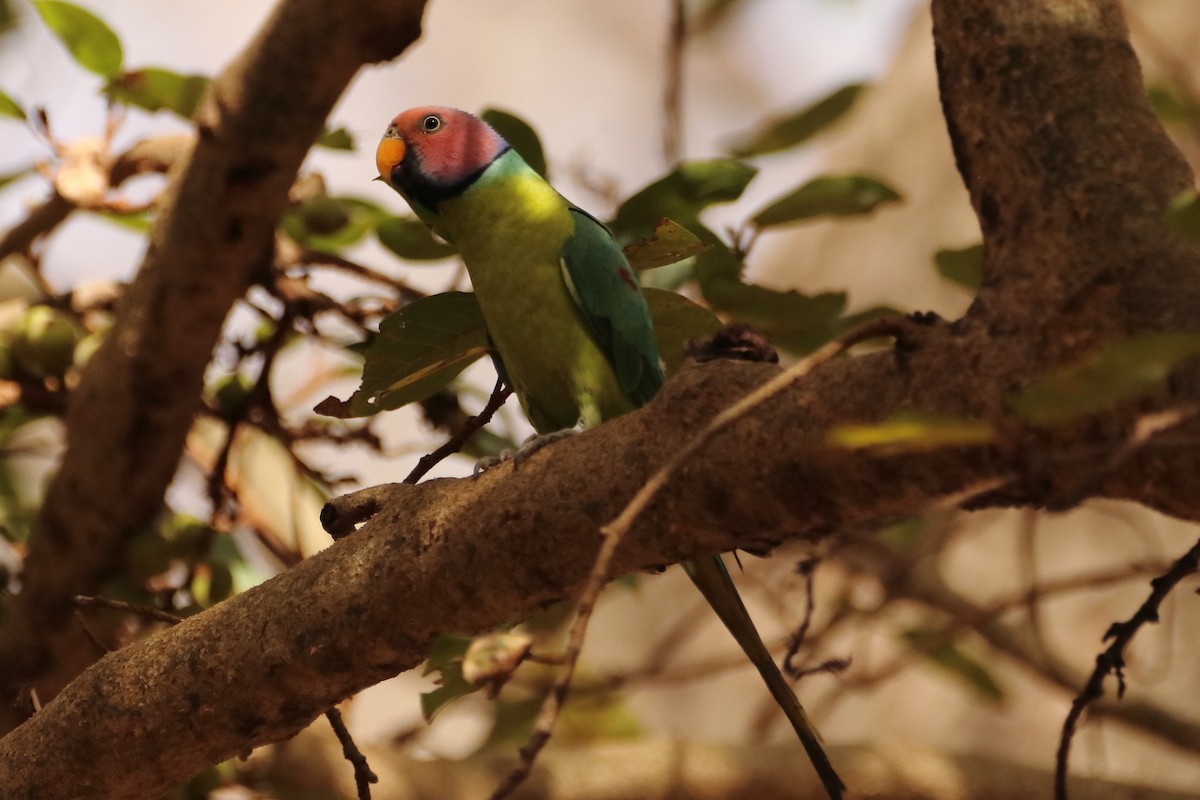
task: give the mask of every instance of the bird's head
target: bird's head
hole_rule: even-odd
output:
[[[473,115],[449,107],[427,106],[407,110],[395,117],[389,125],[377,148],[376,163],[381,179],[390,186],[433,207],[439,200],[454,196],[464,190],[497,158],[509,149],[508,143],[487,124]]]

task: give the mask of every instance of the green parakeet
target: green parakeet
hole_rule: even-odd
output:
[[[606,226],[568,201],[537,173],[485,122],[463,111],[444,107],[424,107],[407,110],[393,119],[377,149],[377,166],[382,180],[399,192],[426,223],[457,247],[466,266],[503,373],[537,432],[544,434],[594,425],[648,403],[665,379],[648,309],[633,271]],[[841,798],[844,787],[821,747],[817,733],[765,647],[737,593],[721,557],[685,563],[684,568],[755,666],[795,729],[831,799]]]

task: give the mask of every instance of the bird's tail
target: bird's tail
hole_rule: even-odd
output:
[[[819,736],[805,713],[792,689],[779,670],[757,631],[720,556],[711,559],[683,562],[685,570],[758,671],[773,697],[793,726],[831,800],[841,800],[845,787],[822,748]]]

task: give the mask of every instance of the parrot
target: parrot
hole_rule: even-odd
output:
[[[646,301],[622,249],[604,224],[562,196],[486,122],[462,110],[428,105],[403,111],[390,122],[375,152],[379,179],[400,194],[430,229],[457,247],[474,289],[503,380],[511,387],[535,430],[543,436],[593,426],[647,404],[666,379]],[[685,562],[683,568],[755,667],[794,729],[830,798],[840,800],[845,788],[824,751],[817,732],[765,646],[741,600],[722,556]]]

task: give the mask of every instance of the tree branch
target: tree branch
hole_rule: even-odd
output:
[[[1182,369],[1158,396],[1063,429],[1031,432],[1007,414],[1006,401],[1018,387],[1115,336],[1161,327],[1200,328],[1200,251],[1182,244],[1160,219],[1168,198],[1191,178],[1149,111],[1116,4],[1109,0],[934,0],[943,99],[958,159],[983,225],[986,245],[985,286],[966,317],[952,324],[913,325],[895,351],[829,362],[719,434],[700,450],[637,519],[614,557],[609,576],[737,548],[759,550],[789,538],[814,538],[915,513],[988,481],[1003,480],[1005,490],[972,499],[974,505],[1064,506],[1091,495],[1134,499],[1179,516],[1200,520],[1200,455],[1195,447],[1168,447],[1151,438],[1108,470],[1105,456],[1128,445],[1139,418],[1156,410],[1200,403],[1200,374]],[[600,547],[598,529],[707,422],[779,371],[764,364],[711,362],[682,369],[648,407],[477,478],[376,488],[332,503],[330,521],[370,519],[357,532],[271,581],[97,663],[33,718],[0,742],[0,767],[12,798],[147,797],[209,764],[296,732],[340,698],[419,663],[437,633],[484,631],[579,589]],[[82,462],[137,483],[133,492],[73,467],[47,504],[51,517],[70,514],[71,481],[112,490],[109,499],[87,495],[84,506],[127,522],[127,502],[145,518],[148,499],[159,497],[119,459],[152,432],[183,430],[149,410],[175,395],[163,369],[133,372],[139,340],[135,335],[123,351],[114,343],[100,371],[125,377],[112,392],[147,384],[154,390],[115,434],[92,437],[112,447]],[[240,234],[219,252],[249,274],[268,225],[226,179],[249,174],[278,152],[224,153],[208,128],[196,152],[212,147],[220,169],[184,178],[177,192],[195,191],[198,208],[222,222],[192,237],[212,255],[211,237]],[[908,407],[991,422],[1000,435],[994,444],[892,455],[827,446],[826,434],[837,424],[877,421]],[[150,304],[145,288],[129,301],[144,314],[216,325],[172,297]],[[180,249],[182,286],[214,271],[233,269]],[[188,231],[184,220],[161,223],[148,259],[160,258],[164,235]],[[108,422],[76,408],[72,432]],[[157,462],[139,474],[171,473],[165,447],[155,446]],[[93,524],[61,536],[74,543],[108,531]],[[176,343],[190,365],[208,352],[196,342]],[[1189,442],[1200,430],[1191,419],[1171,432]],[[186,388],[195,395],[199,373],[187,373]],[[268,177],[281,196],[287,182]],[[170,418],[186,418],[176,400]]]
[[[93,594],[102,576],[119,564],[125,538],[158,515],[196,409],[203,373],[228,310],[259,272],[270,269],[274,231],[299,165],[319,133],[330,108],[361,64],[394,57],[419,35],[423,1],[361,0],[332,4],[314,0],[283,0],[256,39],[212,84],[197,114],[199,135],[167,192],[140,271],[122,300],[114,329],[89,363],[66,416],[68,448],[35,525],[19,595],[8,609],[0,635],[0,682],[11,687],[38,677],[39,694],[47,699],[93,658],[85,639],[70,623],[72,595]]]

